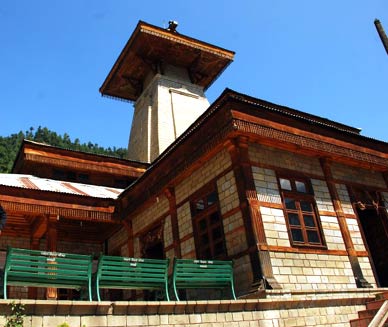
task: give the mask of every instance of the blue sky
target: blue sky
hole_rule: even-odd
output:
[[[165,28],[170,20],[179,21],[178,31],[183,34],[235,51],[235,60],[206,92],[209,101],[213,102],[226,87],[248,95],[300,110],[362,129],[362,135],[388,142],[388,58],[374,26],[374,19],[378,17],[388,34],[388,0],[266,0],[207,0],[185,1],[153,0],[141,1],[119,0],[112,1],[100,0],[33,0],[1,0],[0,7],[0,137],[39,126],[46,127],[60,134],[68,133],[72,140],[79,138],[81,142],[93,142],[105,147],[127,147],[133,109],[132,104],[101,97],[98,90],[139,20]]]

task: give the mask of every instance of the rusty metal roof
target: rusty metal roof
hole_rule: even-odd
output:
[[[0,185],[18,188],[30,189],[50,192],[71,194],[76,195],[98,198],[116,199],[123,190],[121,189],[109,187],[92,185],[79,183],[55,180],[51,179],[41,178],[35,176],[22,174],[0,174]]]

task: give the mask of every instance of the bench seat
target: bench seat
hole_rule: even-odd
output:
[[[229,288],[234,299],[236,299],[234,288],[233,273],[233,261],[215,260],[206,260],[184,259],[174,259],[173,280],[173,288],[177,300],[179,300],[178,289],[214,289],[212,288],[221,289]]]
[[[73,289],[79,290],[84,288],[88,290],[88,297],[91,302],[92,298],[92,255],[85,255],[46,251],[34,250],[8,247],[4,270],[3,288],[4,292],[4,299],[7,299],[7,285],[19,286],[46,287]]]
[[[123,289],[146,290],[160,290],[164,293],[165,299],[169,301],[168,286],[168,273],[169,259],[156,259],[136,258],[116,256],[101,255],[99,259],[98,267],[96,275],[96,289],[98,301],[101,301],[100,289]]]

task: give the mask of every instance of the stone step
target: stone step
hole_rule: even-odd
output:
[[[366,318],[362,318],[354,319],[350,321],[350,326],[353,327],[368,327],[369,323],[372,321],[373,317],[368,317]]]
[[[380,300],[376,300],[369,302],[366,304],[366,308],[367,310],[372,309],[372,310],[375,309],[379,309],[385,301],[384,299]]]
[[[388,291],[386,292],[380,293],[376,295],[376,300],[388,300]]]
[[[373,318],[376,314],[378,311],[378,309],[370,309],[368,310],[363,310],[358,312],[358,317],[361,318],[366,318],[371,317]]]

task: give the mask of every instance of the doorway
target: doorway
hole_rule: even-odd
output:
[[[385,208],[372,208],[368,207],[361,209],[357,207],[357,212],[368,247],[371,259],[372,259],[378,284],[381,287],[388,287],[388,219]]]

